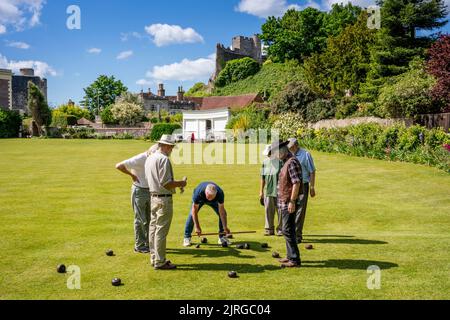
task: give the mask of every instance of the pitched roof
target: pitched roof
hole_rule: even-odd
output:
[[[85,118],[80,118],[82,119],[77,120],[77,124],[80,125],[91,125],[94,123],[89,120]]]
[[[242,108],[247,106],[254,102],[263,102],[263,101],[259,94],[246,94],[248,95],[232,96],[224,96],[204,97],[201,105],[200,110],[207,110],[223,108]]]

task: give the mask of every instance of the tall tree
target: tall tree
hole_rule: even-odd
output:
[[[358,94],[360,84],[365,81],[368,70],[368,64],[370,60],[370,48],[374,41],[375,37],[375,31],[367,28],[367,20],[368,16],[366,12],[362,12],[354,25],[347,26],[338,36],[329,38],[327,48],[322,54],[313,54],[310,58],[306,60],[304,65],[306,78],[311,87],[317,92],[323,95],[340,96],[344,95],[345,91],[349,89]]]
[[[33,135],[42,135],[42,127],[50,125],[51,119],[51,111],[47,103],[43,94],[39,88],[39,87],[29,80],[28,85],[28,102],[27,106],[29,111],[32,116],[33,122]]]
[[[116,80],[114,76],[109,77],[105,75],[100,75],[96,80],[96,81],[86,88],[84,88],[85,95],[84,100],[80,103],[87,108],[93,113],[98,115],[103,109],[115,103],[117,97],[119,97],[122,93],[127,92],[128,88],[124,86],[120,80]]]
[[[314,53],[321,52],[326,48],[326,42],[329,35],[336,36],[347,26],[355,23],[361,10],[359,7],[349,4],[345,5],[341,4],[334,4],[329,13],[319,11],[319,10],[309,7],[301,11],[297,11],[293,9],[287,11],[282,18],[269,17],[262,27],[261,39],[269,46],[268,52],[271,59],[276,62],[281,62],[294,59],[300,61]]]
[[[436,78],[437,82],[432,90],[432,94],[434,99],[443,102],[446,107],[446,110],[450,111],[450,35],[442,35],[431,47],[428,52],[429,58],[427,65],[427,69],[428,73],[432,75]]]
[[[363,85],[361,98],[364,100],[372,100],[378,96],[379,90],[390,78],[401,74],[407,71],[409,67],[409,63],[416,57],[425,58],[426,48],[430,46],[432,40],[432,36],[417,36],[417,30],[426,30],[430,31],[446,24],[446,8],[443,0],[381,0],[377,2],[381,7],[381,24],[382,28],[378,32],[375,44],[371,51],[371,62],[366,83]]]
[[[447,12],[444,0],[378,0],[377,4],[381,6],[382,26],[388,29],[391,35],[395,37],[406,37],[411,40],[415,40],[417,30],[432,30],[443,26],[448,22],[445,19]]]

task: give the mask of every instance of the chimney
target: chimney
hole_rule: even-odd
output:
[[[179,102],[184,100],[184,94],[183,87],[181,86],[179,87],[178,88],[177,97],[177,101],[179,101]]]
[[[68,105],[73,107],[74,105],[75,107],[75,103],[70,99],[69,98]]]
[[[164,84],[159,84],[158,94],[156,94],[160,97],[165,97],[165,95]]]
[[[150,97],[152,95],[151,88],[148,88],[148,93]]]
[[[34,69],[32,68],[21,68],[20,71],[21,75],[24,76],[34,76]]]

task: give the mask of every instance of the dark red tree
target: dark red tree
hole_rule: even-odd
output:
[[[446,111],[450,111],[450,35],[446,34],[441,36],[431,47],[428,52],[429,58],[427,64],[427,72],[432,75],[438,80],[432,91],[432,95],[437,101],[441,101],[444,103]]]

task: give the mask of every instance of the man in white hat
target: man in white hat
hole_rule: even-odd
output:
[[[260,192],[259,196],[261,205],[265,206],[265,236],[270,236],[275,235],[275,229],[274,224],[275,212],[277,212],[278,217],[277,236],[283,236],[281,216],[277,208],[277,186],[279,173],[283,165],[282,161],[272,155],[271,150],[271,145],[267,145],[262,154],[267,157],[263,162],[261,172]]]
[[[175,145],[175,141],[172,135],[163,135],[158,143],[159,150],[149,157],[145,164],[145,173],[147,178],[151,199],[151,216],[149,232],[149,245],[151,256],[151,264],[158,270],[171,270],[177,268],[170,261],[166,259],[166,242],[173,215],[173,200],[172,198],[176,188],[183,188],[187,186],[186,179],[178,181],[174,180],[173,169],[169,158]]]
[[[150,217],[150,197],[148,185],[145,175],[145,163],[148,157],[156,151],[159,145],[154,145],[146,152],[140,154],[116,164],[116,169],[131,177],[132,181],[131,196],[131,202],[135,216],[134,221],[135,243],[134,249],[136,253],[149,253],[149,240],[148,236]]]

